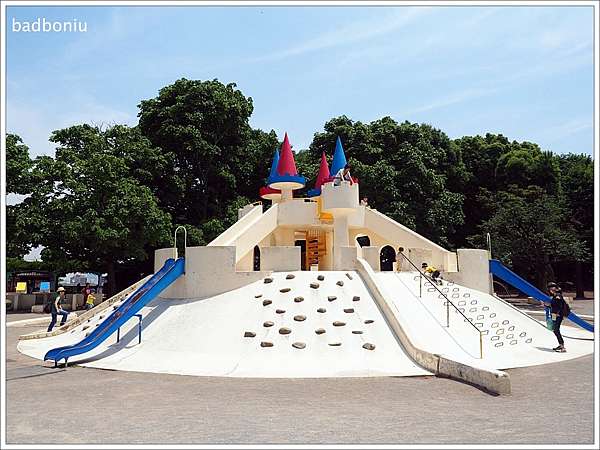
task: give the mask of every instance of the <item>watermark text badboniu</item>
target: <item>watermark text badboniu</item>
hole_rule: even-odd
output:
[[[15,32],[36,33],[67,32],[87,32],[87,22],[74,19],[70,21],[50,21],[45,18],[38,18],[32,21],[19,21],[12,17],[12,31]]]

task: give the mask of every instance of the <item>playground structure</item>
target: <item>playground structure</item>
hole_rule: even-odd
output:
[[[250,204],[239,210],[239,220],[205,247],[184,247],[185,255],[177,255],[176,246],[155,251],[155,275],[91,311],[85,318],[51,333],[36,333],[20,337],[19,350],[35,358],[111,369],[200,375],[250,377],[284,377],[413,376],[433,374],[459,379],[498,393],[510,393],[510,378],[503,369],[562,361],[593,352],[593,327],[573,314],[568,318],[580,327],[563,326],[568,353],[548,352],[557,343],[553,334],[541,323],[493,295],[492,276],[497,276],[540,301],[547,301],[547,296],[491,258],[487,250],[467,249],[450,252],[374,209],[359,204],[359,180],[336,182],[332,177],[347,163],[341,140],[337,139],[331,170],[323,153],[317,179],[307,198],[294,198],[293,191],[305,187],[305,178],[298,173],[287,134],[279,151],[275,151],[267,185],[260,190],[261,199],[272,202],[266,212],[261,204]],[[419,269],[423,261],[441,270],[444,279],[439,286]],[[399,261],[395,261],[398,248],[403,248]]]

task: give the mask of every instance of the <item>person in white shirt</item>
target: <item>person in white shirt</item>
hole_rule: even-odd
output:
[[[350,174],[350,168],[349,164],[346,164],[343,168],[338,171],[334,178],[334,186],[340,186],[342,181],[349,181],[352,186],[353,182],[352,178]]]

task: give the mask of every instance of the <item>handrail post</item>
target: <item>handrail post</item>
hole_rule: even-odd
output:
[[[187,230],[184,226],[180,225],[175,229],[174,236],[174,242],[173,255],[175,260],[177,260],[178,256],[177,243],[177,235],[179,230],[183,228],[184,234],[184,251],[186,250],[187,246]]]
[[[447,325],[446,325],[449,329],[449,301],[447,298],[446,305],[446,311]]]
[[[138,317],[138,344],[141,344],[142,323],[142,315],[140,314],[135,314],[136,317]]]
[[[480,359],[483,359],[483,340],[481,330],[480,333]]]
[[[423,275],[419,274],[419,279],[420,283],[419,288],[419,296],[421,299],[422,295],[422,276]]]

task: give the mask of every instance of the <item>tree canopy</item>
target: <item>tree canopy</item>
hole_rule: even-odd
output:
[[[14,263],[36,245],[43,245],[43,262],[61,270],[88,269],[108,271],[111,285],[120,271],[152,267],[149,256],[156,247],[172,245],[172,232],[180,224],[188,230],[188,245],[205,245],[237,220],[237,209],[255,199],[269,172],[273,152],[281,143],[275,132],[251,128],[249,121],[254,109],[252,98],[245,96],[234,83],[181,79],[161,89],[156,97],[140,101],[138,126],[115,125],[105,128],[80,123],[52,133],[51,139],[57,146],[55,155],[30,158],[28,147],[15,134],[7,134],[7,192],[26,196],[21,203],[7,207],[7,254]],[[444,132],[429,125],[398,121],[386,116],[366,124],[341,115],[325,122],[322,130],[316,132],[308,148],[296,152],[297,167],[312,188],[322,151],[331,159],[337,136],[341,138],[353,175],[360,180],[361,195],[368,197],[370,205],[448,249],[477,245],[483,248],[485,232],[493,236],[494,256],[542,282],[560,262],[576,262],[580,274],[590,279],[593,248],[593,161],[589,156],[577,154],[556,155],[530,142],[511,141],[500,133],[450,139]]]

